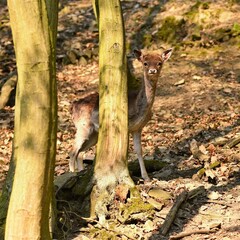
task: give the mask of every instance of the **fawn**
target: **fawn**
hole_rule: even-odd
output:
[[[147,180],[149,179],[144,163],[142,155],[141,138],[141,133],[143,128],[151,118],[152,114],[152,106],[154,101],[157,84],[160,73],[164,62],[170,58],[173,49],[171,48],[160,54],[159,52],[143,52],[139,50],[134,50],[134,56],[143,64],[144,77],[141,84],[141,88],[139,90],[129,91],[128,96],[128,128],[133,137],[134,148],[137,154],[140,166],[142,179]],[[72,117],[77,130],[75,138],[75,142],[70,156],[69,165],[70,171],[83,170],[83,157],[78,158],[79,153],[87,150],[96,144],[98,137],[99,121],[98,117],[99,111],[99,96],[96,92],[74,102],[72,106]]]

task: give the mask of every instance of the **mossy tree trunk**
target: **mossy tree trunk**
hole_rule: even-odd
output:
[[[96,159],[94,170],[94,179],[95,183],[91,197],[91,214],[96,214],[99,218],[100,222],[104,223],[107,212],[106,206],[113,200],[115,192],[115,187],[119,184],[126,184],[131,188],[135,186],[129,175],[127,164],[128,134],[128,115],[127,92],[127,74],[125,50],[125,42],[124,29],[120,1],[118,0],[102,0],[95,3],[99,9],[95,10],[99,15],[100,52],[99,53],[100,81],[100,87],[99,91],[100,97],[100,101],[99,120],[100,124],[98,141]]]
[[[5,233],[5,240],[14,239],[15,240],[28,239],[51,239],[49,228],[49,208],[52,196],[54,167],[56,148],[57,112],[56,66],[55,61],[56,36],[57,30],[58,1],[51,1],[41,0],[37,1],[15,0],[9,0],[8,4],[12,31],[17,63],[18,77],[15,111],[14,144],[14,157],[16,164],[13,186],[8,210]]]

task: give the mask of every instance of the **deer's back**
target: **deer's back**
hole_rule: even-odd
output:
[[[99,123],[99,93],[95,92],[84,97],[72,103],[72,117],[73,121],[76,126],[80,125],[89,125],[94,126],[95,131],[98,131]],[[128,97],[128,108],[129,132],[133,132],[144,127],[150,119],[152,114],[149,106],[141,105],[143,106],[137,106],[136,102],[138,91],[130,91]]]
[[[99,95],[97,92],[93,92],[95,93],[92,93],[83,98],[78,99],[78,100],[73,102],[71,111],[72,113],[72,118],[75,125],[77,126],[79,122],[83,122],[84,121],[88,122],[92,121],[92,116],[94,112],[98,112],[99,104]]]

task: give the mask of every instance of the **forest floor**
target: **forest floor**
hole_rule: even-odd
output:
[[[144,183],[138,176],[133,176],[144,202],[151,204],[152,208],[147,210],[132,211],[125,220],[110,218],[117,210],[118,202],[111,207],[109,226],[101,226],[94,222],[83,223],[75,206],[65,214],[70,218],[67,228],[63,223],[62,230],[66,231],[65,239],[172,239],[181,232],[187,234],[177,239],[240,240],[240,144],[238,140],[240,136],[240,59],[239,45],[233,41],[234,36],[225,35],[218,41],[204,38],[188,41],[184,44],[180,45],[163,42],[164,47],[176,46],[171,58],[163,68],[157,89],[152,118],[143,131],[142,143],[145,161],[160,161],[166,164],[163,168],[149,173],[152,180]],[[98,32],[90,1],[79,1],[74,0],[61,3],[57,49],[58,73],[58,114],[59,118],[57,148],[57,157],[55,171],[57,177],[68,172],[68,160],[74,137],[75,131],[69,110],[72,102],[82,96],[98,89]],[[123,9],[128,49],[135,47],[158,48],[160,43],[152,38],[149,44],[147,43],[148,35],[138,34],[142,31],[154,37],[159,22],[169,15],[176,16],[183,15],[190,7],[194,12],[195,1],[164,1],[159,8],[159,1],[138,1],[123,1]],[[11,153],[14,119],[14,107],[7,106],[0,113],[0,189],[1,189],[8,170]],[[0,79],[4,78],[16,68],[7,10],[4,6],[0,11],[1,20],[0,53]],[[240,7],[238,1],[209,1],[209,6],[197,10],[201,12],[209,12],[218,9],[222,10],[217,17],[212,13],[212,29],[229,26],[238,21]],[[201,186],[205,188],[199,194],[188,199],[181,205],[169,231],[165,236],[161,234],[161,227],[170,209],[182,191],[190,191]],[[136,157],[130,140],[129,160],[134,161]],[[94,148],[86,153],[87,158],[94,159]],[[135,63],[137,75],[141,74],[141,69]]]

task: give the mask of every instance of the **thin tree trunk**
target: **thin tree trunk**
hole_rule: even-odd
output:
[[[4,240],[4,229],[6,221],[7,214],[9,203],[12,187],[13,183],[13,179],[15,170],[15,164],[14,153],[12,153],[9,169],[7,175],[3,188],[0,199],[0,240]]]
[[[100,222],[104,222],[107,211],[106,205],[110,203],[113,198],[116,185],[120,183],[133,187],[134,185],[129,175],[127,164],[128,132],[127,82],[127,74],[125,50],[124,29],[120,1],[118,0],[101,0],[96,3],[96,6],[99,6],[99,11],[95,10],[99,15],[100,52],[99,64],[100,70],[100,101],[99,120],[100,124],[96,160],[94,171],[94,178],[96,182],[92,192],[91,201],[92,214],[96,213],[99,218]]]
[[[25,239],[51,239],[49,228],[49,207],[52,196],[53,180],[56,146],[57,114],[56,66],[55,65],[55,52],[57,24],[57,1],[31,1],[9,0],[8,5],[16,55],[18,74],[18,80],[15,111],[14,144],[14,155],[16,159],[16,167],[13,186],[7,217],[5,236],[6,240],[12,239],[16,240]]]

